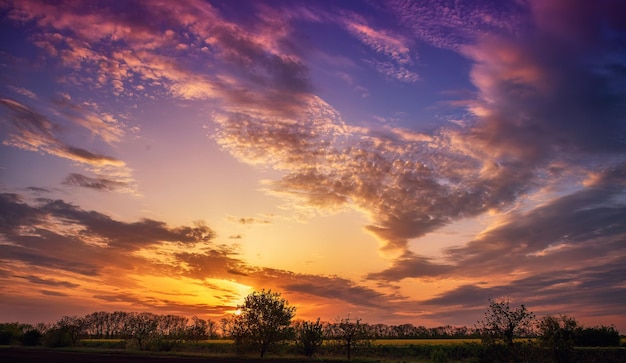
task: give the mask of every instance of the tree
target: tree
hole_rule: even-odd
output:
[[[86,327],[86,319],[76,316],[63,316],[56,324],[57,328],[62,332],[65,332],[71,338],[72,346],[76,347],[79,340],[85,333]]]
[[[523,304],[515,310],[511,310],[508,300],[494,301],[490,299],[489,307],[485,314],[485,319],[479,322],[479,329],[481,333],[481,337],[484,343],[494,343],[500,341],[504,342],[508,347],[512,347],[514,338],[528,334],[531,330],[534,324],[535,316],[532,312],[528,311]]]
[[[0,345],[8,345],[17,342],[23,333],[19,323],[15,322],[16,323],[4,323],[0,324]]]
[[[28,330],[22,335],[21,340],[22,344],[26,346],[34,346],[39,345],[41,341],[42,335],[39,331],[33,328]]]
[[[155,315],[150,313],[145,312],[143,313],[131,313],[127,315],[126,325],[124,327],[124,335],[136,341],[139,348],[142,351],[145,347],[145,343],[154,337],[157,333],[158,321]]]
[[[299,323],[296,327],[296,345],[298,350],[308,357],[312,357],[316,353],[323,343],[324,339],[324,328],[319,318],[314,322],[305,321]]]
[[[243,342],[248,341],[258,349],[262,358],[269,347],[278,341],[288,338],[291,332],[290,326],[291,320],[295,314],[296,307],[290,306],[287,300],[281,297],[280,293],[264,290],[260,291],[255,291],[248,295],[242,305],[237,306],[238,315],[235,315],[231,321],[231,336],[234,332],[236,337],[244,338]]]
[[[581,329],[574,318],[566,315],[562,315],[558,317],[552,316],[545,316],[538,324],[538,340],[541,346],[551,349],[555,359],[559,362],[566,362],[570,360],[574,345],[574,339]]]
[[[207,339],[208,335],[208,323],[206,320],[196,317],[198,316],[192,316],[192,324],[186,328],[186,338],[196,342],[200,340]]]
[[[222,329],[224,337],[228,337],[234,340],[235,348],[239,354],[248,342],[249,345],[249,335],[247,327],[242,320],[240,314],[235,314],[232,316],[221,320]]]
[[[366,325],[360,323],[360,319],[356,319],[355,321],[351,321],[349,315],[347,318],[343,318],[337,323],[332,326],[332,333],[334,338],[338,339],[340,343],[346,350],[348,359],[351,359],[352,352],[355,347],[364,344],[368,344],[370,341],[370,336]]]

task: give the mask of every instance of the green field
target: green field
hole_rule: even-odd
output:
[[[461,338],[457,339],[378,339],[373,341],[373,344],[377,345],[396,346],[425,345],[450,345],[468,343],[479,343],[482,341],[478,338]]]

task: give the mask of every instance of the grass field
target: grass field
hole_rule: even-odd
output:
[[[373,344],[378,345],[400,346],[419,345],[450,345],[468,343],[479,343],[482,341],[478,338],[473,339],[471,338],[461,339],[463,338],[459,339],[378,339],[373,341]]]

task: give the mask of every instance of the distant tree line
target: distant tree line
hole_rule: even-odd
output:
[[[35,345],[43,344],[50,347],[69,346],[77,346],[81,339],[122,339],[135,343],[138,349],[143,350],[147,348],[146,344],[171,345],[181,341],[197,341],[218,338],[216,322],[209,320],[205,320],[194,316],[191,320],[185,317],[174,315],[161,315],[144,312],[128,312],[120,311],[110,312],[100,311],[83,316],[64,316],[56,322],[51,324],[40,323],[35,325],[15,323],[8,323],[0,324],[0,345],[12,344]]]
[[[212,339],[232,339],[237,353],[256,352],[262,356],[278,344],[292,341],[298,353],[311,357],[317,354],[324,343],[324,349],[343,354],[350,360],[355,351],[371,349],[374,339],[403,339],[480,338],[482,343],[478,353],[483,361],[515,361],[514,357],[533,352],[543,357],[547,354],[556,362],[567,362],[572,360],[574,347],[595,346],[620,346],[620,335],[613,326],[583,327],[573,317],[565,315],[544,317],[538,320],[524,305],[516,308],[511,307],[508,300],[490,301],[484,317],[474,328],[446,326],[431,328],[409,324],[394,325],[362,323],[360,319],[348,316],[332,322],[293,320],[296,309],[276,292],[263,290],[252,292],[230,317],[221,320],[219,324],[213,321],[194,317],[190,319],[175,315],[162,315],[143,312],[101,311],[82,316],[64,316],[53,324],[0,323],[0,345],[19,344],[28,346],[41,345],[52,347],[77,346],[87,339],[118,340],[124,343],[123,347],[142,350],[170,350],[180,344],[187,344]],[[432,351],[436,361],[444,353]],[[537,338],[532,341],[519,338]]]

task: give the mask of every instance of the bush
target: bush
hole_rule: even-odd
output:
[[[580,330],[574,338],[574,345],[582,347],[599,347],[620,346],[620,339],[619,332],[612,326],[608,327],[604,325],[599,327],[585,328]]]
[[[19,323],[2,323],[0,326],[0,345],[7,345],[14,344],[18,342],[22,334],[22,330]]]
[[[448,361],[448,356],[447,351],[440,347],[437,347],[437,348],[431,351],[430,358],[431,359],[433,363],[447,363]]]
[[[63,329],[57,328],[53,328],[48,331],[43,337],[42,341],[44,346],[53,348],[58,347],[69,347],[73,345],[72,340],[69,334]]]
[[[27,331],[22,335],[21,339],[21,343],[26,346],[36,346],[40,344],[41,342],[42,334],[38,331],[34,329],[32,329]]]

